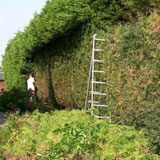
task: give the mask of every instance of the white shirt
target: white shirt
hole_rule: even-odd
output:
[[[33,83],[35,82],[33,77],[30,77],[27,81],[27,88],[28,90],[31,89],[34,91],[35,91],[35,88]]]

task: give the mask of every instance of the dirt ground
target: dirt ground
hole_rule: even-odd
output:
[[[12,155],[5,155],[7,156],[3,157],[3,160],[36,160],[36,156],[28,157],[24,157]]]

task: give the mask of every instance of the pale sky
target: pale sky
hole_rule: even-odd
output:
[[[0,0],[0,65],[1,67],[2,55],[3,55],[7,44],[10,39],[14,37],[15,33],[18,31],[23,31],[25,26],[27,26],[31,19],[32,19],[35,12],[39,13],[44,6],[47,0]]]

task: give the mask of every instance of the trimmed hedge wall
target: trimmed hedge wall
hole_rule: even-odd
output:
[[[3,66],[4,77],[7,89],[11,89],[12,87],[21,86],[25,87],[26,75],[33,70],[32,64],[34,63],[33,58],[36,52],[38,55],[41,48],[45,47],[45,45],[71,31],[75,28],[82,24],[84,25],[90,23],[90,28],[94,33],[96,29],[100,30],[101,29],[106,30],[105,26],[117,23],[119,21],[125,22],[133,19],[137,17],[141,13],[142,15],[152,8],[156,1],[157,0],[151,0],[143,1],[139,2],[138,0],[130,0],[126,2],[119,0],[80,0],[48,0],[45,5],[40,14],[35,14],[34,17],[29,24],[24,30],[23,32],[18,32],[13,39],[11,39],[6,48],[5,53],[2,64]],[[137,9],[137,5],[139,6]]]
[[[101,47],[105,47],[105,64],[103,70],[107,71],[103,77],[107,82],[107,88],[105,92],[107,93],[107,104],[122,111],[127,110],[132,110],[139,112],[138,107],[145,105],[150,106],[158,102],[159,90],[158,92],[159,84],[159,51],[158,40],[151,32],[152,30],[149,23],[149,20],[144,20],[134,25],[119,26],[109,31],[106,33],[102,31],[96,31],[100,37],[107,38],[106,35],[108,36],[108,42]],[[82,26],[81,27],[51,43],[45,48],[41,49],[41,54],[37,54],[34,60],[35,64],[34,66],[38,84],[39,94],[42,97],[54,97],[57,102],[67,107],[76,107],[81,108],[84,106],[89,68],[92,44],[92,33]],[[53,91],[48,89],[53,87]],[[102,44],[98,47],[100,48]]]

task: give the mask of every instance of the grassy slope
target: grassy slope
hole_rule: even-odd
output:
[[[18,117],[12,116],[8,122],[8,129],[0,129],[0,138],[1,142],[0,146],[0,150],[3,156],[10,157],[18,156],[25,157],[37,157],[37,155],[41,155],[44,159],[48,159],[44,157],[46,149],[52,144],[53,146],[56,144],[62,149],[66,156],[83,155],[91,157],[94,159],[100,158],[102,160],[104,159],[109,160],[117,158],[121,158],[126,160],[131,159],[156,159],[156,157],[151,156],[151,154],[146,152],[147,150],[147,141],[144,137],[142,132],[137,132],[134,128],[130,127],[112,124],[108,124],[105,120],[99,120],[90,118],[84,111],[73,110],[71,111],[57,111],[49,113],[40,113],[37,111],[30,115],[26,113],[24,116]],[[66,146],[71,149],[74,153],[67,152],[65,149]],[[51,150],[59,155],[60,155],[59,151],[55,149]],[[81,141],[85,136],[86,140],[81,145]],[[53,132],[58,129],[63,129],[58,132]],[[64,138],[66,140],[64,144],[63,142]],[[76,149],[79,145],[80,149]],[[87,145],[84,144],[87,140]],[[70,137],[68,139],[66,134]],[[48,153],[49,157],[52,155]],[[2,140],[5,138],[5,141]]]

